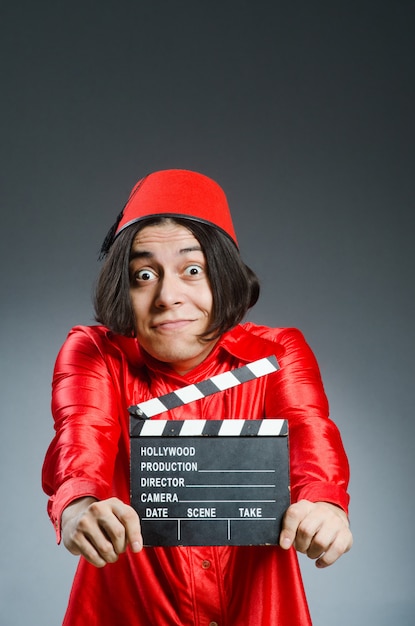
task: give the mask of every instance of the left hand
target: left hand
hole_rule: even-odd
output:
[[[292,546],[297,550],[312,559],[316,559],[316,566],[322,568],[332,565],[339,557],[350,550],[353,541],[346,513],[336,505],[324,502],[318,502],[314,503],[306,500],[301,500],[288,508],[285,514],[279,541],[281,548],[288,549]]]

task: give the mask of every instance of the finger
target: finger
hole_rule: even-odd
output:
[[[280,536],[280,546],[284,549],[288,549],[295,543],[300,524],[309,512],[311,509],[310,503],[304,500],[303,500],[290,506],[287,510],[284,516]]]
[[[105,504],[101,502],[95,502],[89,506],[88,514],[82,516],[79,520],[74,534],[74,538],[82,553],[88,560],[96,562],[104,561],[104,563],[111,563],[117,561],[119,552],[117,551],[115,537],[123,542],[124,531],[123,527]]]
[[[351,549],[353,542],[352,534],[349,529],[346,529],[337,535],[335,539],[322,555],[317,559],[316,564],[317,568],[324,568],[329,566],[336,562],[340,557]]]
[[[143,538],[141,532],[141,528],[140,519],[137,512],[131,507],[127,507],[123,519],[124,524],[127,537],[127,541],[131,548],[133,552],[139,552],[143,547]]]
[[[326,528],[321,528],[323,529],[318,530],[313,537],[311,537],[305,550],[302,550],[302,552],[307,554],[310,559],[316,559],[325,553],[332,545],[336,537],[336,532]]]
[[[141,531],[141,526],[138,514],[133,508],[127,505],[123,505],[122,512],[118,516],[118,518],[123,525],[125,531],[126,543],[129,544],[133,552],[139,552],[143,546],[143,541]]]
[[[99,520],[99,526],[105,538],[111,546],[115,555],[118,555],[126,551],[127,541],[125,527],[115,514],[111,514],[111,517],[104,517]],[[106,549],[105,543],[101,541],[98,548]],[[110,555],[110,549],[107,553]]]
[[[330,547],[339,531],[337,519],[335,520],[336,524],[327,523],[327,519],[324,514],[324,510],[316,504],[311,511],[300,523],[297,531],[297,535],[294,544],[298,551],[305,554],[310,558],[315,559],[317,558]]]
[[[91,528],[83,522],[71,535],[64,540],[66,548],[74,555],[81,555],[89,562],[97,567],[103,567],[108,561],[101,553],[102,547],[98,547],[100,542],[93,538],[93,532],[90,536]],[[104,556],[111,547],[103,545],[103,550]]]
[[[141,550],[143,546],[140,523],[138,514],[131,506],[127,505],[117,498],[111,498],[105,501],[95,502],[89,506],[89,510],[91,514],[95,519],[103,534],[98,534],[90,535],[90,539],[100,555],[107,562],[113,562],[117,560],[119,554],[124,553],[129,543],[134,553]]]
[[[106,548],[104,547],[98,548],[94,546],[94,544],[89,541],[87,537],[84,537],[80,545],[81,551],[82,556],[90,563],[96,567],[100,568],[104,567],[108,563],[116,561],[118,557],[113,551],[111,544]]]

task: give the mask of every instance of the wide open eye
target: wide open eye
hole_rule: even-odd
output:
[[[193,264],[186,267],[184,273],[187,276],[198,276],[202,274],[203,272],[203,268],[197,264]]]
[[[136,272],[135,276],[136,280],[144,281],[148,281],[152,280],[156,278],[156,275],[152,270],[148,269],[142,269],[137,272]]]

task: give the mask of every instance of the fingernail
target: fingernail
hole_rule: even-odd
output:
[[[135,552],[139,552],[141,550],[141,546],[140,542],[136,541],[134,542],[132,542],[131,547],[132,551]]]
[[[289,548],[291,545],[291,539],[290,539],[286,537],[282,539],[282,547],[285,548]]]

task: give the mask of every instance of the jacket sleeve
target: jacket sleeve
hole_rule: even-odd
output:
[[[291,498],[294,503],[303,498],[314,502],[324,501],[336,504],[347,512],[349,500],[347,489],[349,478],[349,466],[338,428],[329,417],[329,409],[318,365],[314,355],[300,331],[293,329],[285,329],[277,338],[283,350],[279,356],[280,371],[270,377],[270,387],[267,392],[266,405],[266,415],[270,417],[282,417],[288,420],[289,432]]]
[[[60,540],[60,520],[63,509],[73,500],[88,495],[101,499],[107,498],[111,493],[111,483],[120,434],[119,410],[113,381],[99,344],[87,330],[79,327],[71,331],[57,358],[54,371],[52,389],[52,411],[54,419],[55,435],[46,454],[42,474],[43,489],[50,497],[48,504],[48,513],[55,527],[58,542]]]

